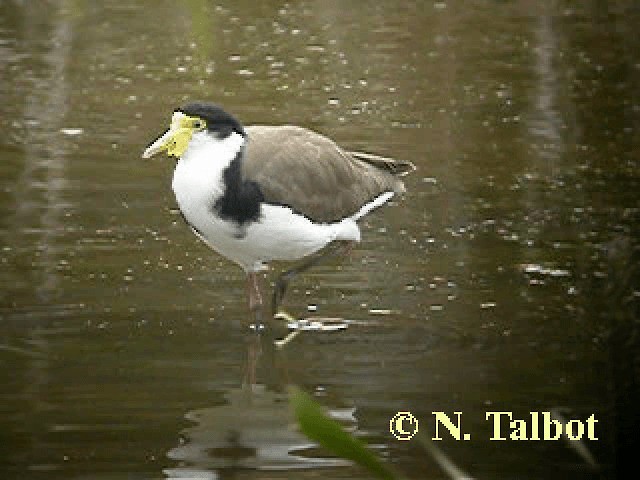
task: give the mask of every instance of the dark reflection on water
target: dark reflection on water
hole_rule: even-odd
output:
[[[169,450],[167,457],[179,463],[179,466],[165,469],[168,478],[200,477],[209,479],[213,472],[252,469],[277,471],[348,466],[346,460],[313,455],[314,445],[296,428],[293,413],[288,406],[288,397],[278,371],[287,365],[279,366],[275,360],[276,352],[272,339],[250,334],[248,340],[248,350],[244,378],[241,386],[229,389],[225,394],[224,404],[190,411],[185,415],[194,425],[182,430],[180,445]],[[356,420],[353,415],[355,408],[341,408],[329,412],[332,417],[338,420],[350,431],[354,431]],[[259,366],[269,369],[269,386],[255,382]]]
[[[638,9],[625,2],[594,2],[578,7],[572,2],[422,2],[346,4],[342,2],[156,2],[152,5],[59,1],[44,3],[8,1],[0,4],[0,239],[0,410],[2,478],[245,478],[367,478],[367,473],[313,448],[293,428],[281,391],[287,382],[303,385],[333,412],[347,414],[346,422],[411,478],[447,478],[438,465],[413,442],[397,442],[388,432],[388,419],[399,410],[410,410],[427,425],[433,411],[461,411],[470,442],[446,440],[439,447],[458,466],[478,478],[615,478],[615,452],[631,452],[637,389],[633,385],[637,304],[638,177]],[[247,350],[243,273],[201,246],[172,211],[171,161],[140,161],[140,152],[164,127],[172,109],[189,98],[219,101],[248,123],[294,123],[318,129],[346,146],[412,160],[420,169],[407,179],[408,195],[363,222],[365,241],[343,262],[321,266],[297,281],[288,300],[289,310],[351,320],[346,332],[303,334],[288,347],[277,368],[262,354],[253,381],[246,382]],[[580,420],[596,414],[598,440],[585,443],[601,467],[594,472],[567,442],[491,442],[485,411],[508,410],[518,417],[555,407]]]

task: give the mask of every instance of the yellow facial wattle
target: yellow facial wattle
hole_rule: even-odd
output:
[[[184,152],[185,152],[193,134],[193,130],[189,128],[182,128],[175,130],[173,134],[169,140],[166,144],[166,149],[167,155],[177,157],[181,157]]]
[[[206,122],[200,118],[188,116],[181,112],[174,112],[169,130],[146,149],[143,154],[143,158],[149,158],[162,151],[166,151],[167,155],[179,158],[184,154],[194,133],[206,129]]]

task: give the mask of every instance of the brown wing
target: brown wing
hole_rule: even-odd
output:
[[[396,176],[403,176],[415,170],[416,168],[410,161],[398,160],[369,153],[363,152],[351,151],[347,154],[357,159],[370,164],[380,169],[385,170]]]
[[[258,183],[267,202],[287,206],[317,222],[334,222],[354,214],[365,204],[386,191],[404,192],[403,183],[391,172],[395,171],[394,164],[402,163],[369,154],[346,153],[330,139],[307,129],[291,126],[248,126],[246,130],[249,138],[243,165],[243,176]],[[406,172],[405,168],[398,167],[398,173]]]

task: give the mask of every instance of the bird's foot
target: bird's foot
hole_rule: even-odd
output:
[[[266,329],[266,328],[265,324],[260,322],[261,323],[253,323],[249,324],[249,331],[257,333],[260,333]]]
[[[280,340],[274,342],[277,348],[282,348],[304,331],[319,331],[326,332],[342,330],[348,328],[348,324],[343,318],[329,317],[309,317],[301,319],[297,319],[285,311],[281,310],[274,315],[274,319],[284,321],[290,332],[287,336]]]
[[[287,312],[283,310],[279,310],[278,312],[274,314],[273,319],[278,320],[285,322],[288,326],[289,323],[295,322],[298,320],[295,318]]]

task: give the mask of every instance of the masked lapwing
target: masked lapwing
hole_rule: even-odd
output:
[[[249,307],[260,324],[263,303],[258,274],[271,261],[302,261],[277,277],[270,313],[277,314],[288,284],[293,277],[331,254],[348,248],[362,238],[357,221],[405,189],[400,177],[415,168],[410,162],[399,161],[371,154],[344,150],[327,137],[305,128],[294,126],[243,126],[236,118],[218,106],[206,103],[191,103],[174,111],[169,129],[143,152],[144,159],[163,151],[177,159],[172,186],[182,216],[198,237],[219,254],[236,263],[246,272]]]

